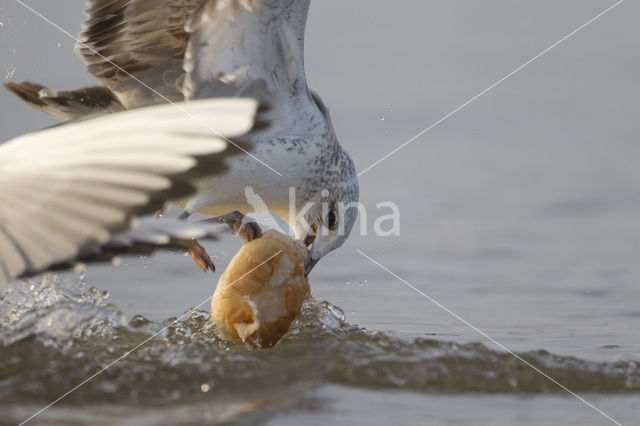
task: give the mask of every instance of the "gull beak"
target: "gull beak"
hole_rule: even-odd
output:
[[[312,247],[316,237],[317,233],[317,225],[313,224],[310,231],[304,239],[304,243],[308,250],[308,255],[307,260],[305,266],[304,276],[307,278],[311,271],[318,261],[318,259],[313,259],[312,254]]]
[[[309,255],[306,262],[305,266],[304,275],[305,277],[309,277],[308,276],[318,261],[318,259],[314,259]]]

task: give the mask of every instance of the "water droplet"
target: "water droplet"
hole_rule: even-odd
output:
[[[6,71],[4,76],[4,80],[11,80],[16,71],[16,66],[15,64],[11,64]]]
[[[334,316],[336,318],[341,321],[346,321],[346,316],[343,310],[337,306],[325,301],[323,301],[320,305],[328,309]]]
[[[385,117],[384,116],[380,116],[379,119],[380,121],[384,121],[385,119]]]

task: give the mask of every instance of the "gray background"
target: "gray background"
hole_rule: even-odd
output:
[[[640,224],[640,194],[638,100],[640,4],[627,1],[361,177],[362,201],[369,207],[369,236],[354,235],[346,245],[319,264],[310,281],[315,294],[344,308],[350,321],[371,330],[387,329],[403,335],[416,336],[433,333],[442,340],[484,341],[472,330],[356,253],[360,249],[513,350],[542,350],[596,360],[640,359]],[[306,57],[309,82],[330,107],[339,138],[362,170],[614,3],[602,0],[470,1],[453,0],[431,1],[324,0],[313,2],[307,32]],[[212,294],[216,277],[200,275],[187,260],[175,255],[163,255],[155,259],[131,261],[119,267],[92,267],[87,274],[88,283],[111,291],[111,301],[129,314],[141,313],[157,320],[183,312]],[[11,0],[0,0],[0,71],[5,79],[36,81],[57,89],[69,89],[93,82],[72,52],[73,41]],[[554,421],[601,424],[602,419],[576,401],[559,399],[544,404],[472,398],[464,404],[481,410],[489,405],[503,423]],[[5,139],[55,123],[1,91],[0,136]],[[32,0],[29,4],[74,35],[82,18],[82,1]],[[376,202],[397,202],[402,212],[401,237],[381,238],[371,234]],[[637,418],[639,407],[622,398],[607,398],[599,402],[621,418]],[[234,240],[208,246],[221,266],[238,245]],[[444,424],[456,424],[455,409],[444,408],[434,417]],[[404,410],[412,406],[410,398],[395,407]],[[352,417],[364,415],[359,404]],[[438,406],[457,405],[455,398]]]

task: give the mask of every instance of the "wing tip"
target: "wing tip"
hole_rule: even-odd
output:
[[[30,105],[42,107],[46,106],[46,102],[41,99],[40,92],[43,90],[48,90],[46,87],[29,81],[15,82],[8,81],[3,83],[5,88],[24,102]]]

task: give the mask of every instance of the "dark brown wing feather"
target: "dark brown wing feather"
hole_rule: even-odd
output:
[[[194,10],[203,0],[90,0],[87,12],[88,16],[77,49],[89,72],[117,94],[122,103],[128,108],[152,104],[168,100],[175,101],[184,100],[180,90],[184,76],[182,65],[184,53],[188,42],[188,35],[183,28]],[[153,93],[145,85],[154,89],[157,93]]]
[[[4,86],[27,104],[62,121],[66,121],[96,114],[123,111],[124,107],[112,91],[104,86],[90,86],[71,91],[54,92],[46,87],[32,82],[25,81],[20,83],[5,82]]]

